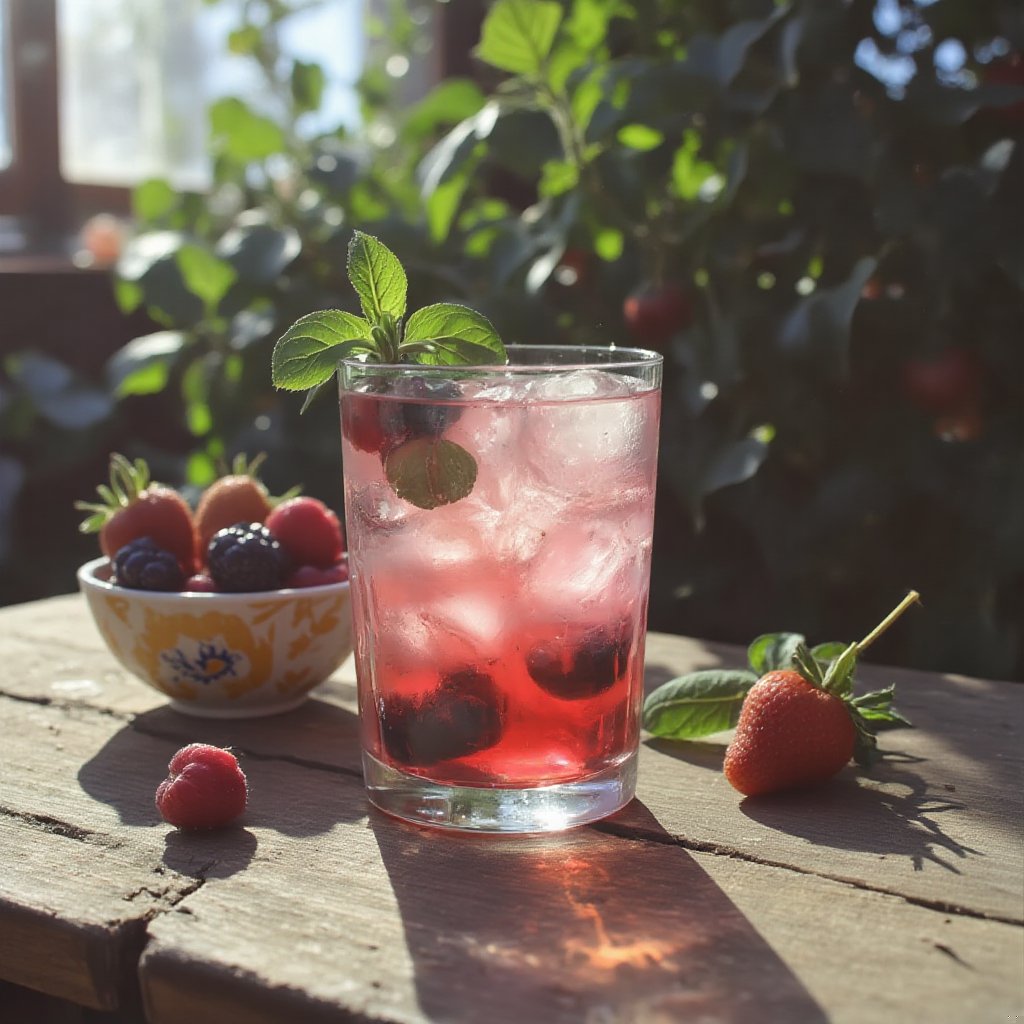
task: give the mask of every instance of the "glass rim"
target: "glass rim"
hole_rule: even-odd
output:
[[[348,367],[361,371],[367,370],[417,374],[482,372],[491,373],[567,372],[586,369],[609,368],[618,370],[659,366],[664,362],[664,356],[654,350],[613,345],[558,345],[511,343],[505,346],[508,353],[528,351],[541,355],[557,353],[617,355],[621,354],[622,358],[595,360],[575,360],[560,362],[550,358],[526,363],[445,364],[401,363],[384,363],[370,362],[358,357],[348,357],[338,360],[338,368]]]

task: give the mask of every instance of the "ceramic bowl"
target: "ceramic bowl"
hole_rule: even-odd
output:
[[[301,705],[313,688],[330,676],[353,651],[349,582],[314,587],[238,594],[157,592],[128,589],[111,584],[109,560],[100,557],[81,566],[76,576],[100,633],[114,657],[132,674],[170,699],[171,707],[190,715],[224,718],[266,716]]]

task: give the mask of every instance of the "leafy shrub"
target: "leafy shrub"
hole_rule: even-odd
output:
[[[126,310],[141,302],[166,331],[130,343],[106,368],[113,397],[173,395],[186,440],[172,451],[186,480],[202,486],[221,457],[257,449],[332,501],[340,494],[336,411],[319,401],[300,419],[296,401],[269,388],[270,346],[283,328],[304,311],[347,304],[343,254],[354,227],[377,235],[403,257],[417,304],[451,299],[477,306],[513,341],[646,343],[666,351],[660,487],[650,621],[655,629],[740,641],[772,629],[798,629],[814,639],[852,639],[908,586],[921,590],[926,605],[880,646],[879,659],[1006,677],[1024,672],[1024,504],[1023,191],[1024,24],[1013,1],[876,0],[496,0],[481,25],[477,80],[448,80],[411,107],[402,107],[380,60],[372,61],[360,83],[365,131],[299,138],[291,126],[318,103],[323,73],[274,51],[274,30],[290,6],[276,3],[270,25],[241,24],[232,39],[278,83],[283,112],[275,118],[230,98],[210,110],[216,184],[209,196],[178,196],[163,182],[148,182],[135,193],[136,213],[144,228],[119,266],[119,295]],[[391,4],[385,52],[413,52],[424,5]]]

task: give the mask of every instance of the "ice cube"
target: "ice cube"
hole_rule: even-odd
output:
[[[531,389],[532,404],[529,408],[522,440],[523,455],[535,480],[541,485],[577,495],[599,495],[611,493],[621,479],[630,474],[656,441],[649,404],[633,396],[638,389],[636,381],[605,372],[587,369],[535,380]]]
[[[646,562],[646,547],[626,535],[619,523],[594,520],[589,522],[569,522],[550,530],[526,573],[526,586],[532,615],[536,617],[570,620],[609,619],[631,614],[641,594]]]

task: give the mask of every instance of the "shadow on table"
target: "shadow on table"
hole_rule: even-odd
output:
[[[803,791],[743,799],[739,806],[743,814],[767,827],[829,847],[910,858],[916,871],[922,869],[926,860],[959,875],[955,861],[982,853],[953,839],[932,816],[964,808],[962,804],[928,792],[928,783],[908,767],[921,759],[891,753],[871,770],[869,777],[851,777],[847,773],[822,786]]]
[[[825,1022],[825,1014],[798,979],[686,850],[673,844],[644,805],[633,802],[630,818],[661,841],[638,841],[585,828],[550,837],[480,837],[414,828],[372,811],[369,819],[400,907],[406,939],[415,967],[418,1000],[427,1018],[455,1022],[542,1021],[546,1024],[621,1024],[711,1020],[723,1023],[759,1020]]]
[[[324,701],[311,700],[296,710],[273,718],[224,720],[189,718],[164,707],[135,716],[131,724],[121,729],[79,769],[78,780],[85,793],[115,808],[124,824],[143,826],[163,825],[154,801],[156,787],[166,777],[168,761],[176,750],[192,741],[235,747],[250,784],[250,799],[239,826],[263,827],[296,837],[323,834],[340,822],[361,820],[368,810],[361,781],[353,771],[319,763],[329,744],[349,744],[358,751],[358,718],[353,712]],[[243,831],[237,825],[211,834],[227,836]],[[172,860],[174,847],[168,839],[168,850]],[[339,775],[351,784],[339,786]],[[234,859],[242,859],[237,848]]]

